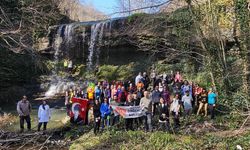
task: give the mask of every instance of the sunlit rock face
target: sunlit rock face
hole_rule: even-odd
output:
[[[76,59],[84,61],[90,66],[100,63],[98,58],[100,51],[101,47],[113,47],[129,45],[131,44],[123,37],[127,23],[127,19],[123,18],[117,18],[115,19],[101,21],[83,22],[78,22],[74,23],[55,26],[49,27],[48,40],[44,40],[48,44],[45,49],[42,43],[40,52],[43,54],[51,55],[53,56],[56,52],[58,56],[60,58]]]

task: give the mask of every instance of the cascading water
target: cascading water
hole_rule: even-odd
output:
[[[64,92],[69,86],[73,86],[74,84],[74,82],[69,81],[62,78],[58,75],[59,71],[59,69],[58,65],[60,60],[60,56],[62,56],[62,45],[63,43],[67,43],[68,44],[72,39],[73,25],[71,24],[67,25],[62,25],[58,28],[57,33],[55,37],[55,40],[52,46],[55,51],[54,58],[54,67],[52,70],[51,81],[50,86],[46,93],[45,94],[46,97],[50,97],[53,96],[58,93]]]
[[[59,93],[62,93],[70,87],[77,85],[81,85],[83,84],[74,82],[67,78],[64,78],[59,75],[60,70],[59,64],[63,57],[61,56],[67,56],[67,58],[70,51],[71,50],[75,51],[74,50],[75,43],[74,43],[76,39],[75,34],[80,31],[75,31],[76,28],[81,29],[79,28],[83,27],[84,29],[81,34],[82,38],[83,45],[82,46],[82,50],[84,50],[84,47],[86,40],[85,36],[88,35],[87,32],[86,27],[85,29],[86,24],[89,26],[91,23],[91,32],[88,44],[88,55],[86,64],[87,66],[87,70],[89,71],[94,69],[92,68],[99,64],[100,46],[102,45],[104,32],[109,32],[107,33],[111,34],[111,24],[112,24],[111,20],[107,20],[107,21],[98,22],[96,23],[90,22],[90,24],[87,23],[76,23],[66,25],[62,25],[57,29],[57,33],[56,33],[54,42],[53,42],[52,46],[55,51],[54,56],[54,68],[52,71],[51,80],[49,88],[45,94],[46,97],[51,97]],[[63,72],[67,74],[65,71]]]
[[[100,46],[102,43],[103,36],[104,30],[108,26],[109,22],[110,24],[112,23],[108,20],[109,21],[100,22],[91,26],[91,36],[89,46],[89,50],[88,48],[89,53],[87,63],[88,70],[92,70],[90,69],[94,67],[94,66],[99,65]],[[94,65],[94,58],[96,58],[95,63]],[[112,28],[108,29],[111,30],[111,29]]]
[[[73,31],[74,27],[74,24],[70,24],[65,26],[64,36],[66,44],[70,44],[71,40],[72,41],[74,33],[74,29]]]
[[[93,66],[93,61],[94,49],[96,44],[96,40],[98,35],[98,31],[101,24],[99,23],[92,25],[91,28],[91,36],[88,50],[89,52],[87,63],[88,70],[90,70]]]

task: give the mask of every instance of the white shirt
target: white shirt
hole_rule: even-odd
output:
[[[73,68],[73,62],[70,60],[68,63],[68,68]]]
[[[41,104],[39,107],[38,112],[38,116],[39,122],[48,122],[51,116],[50,109],[49,105],[46,104],[45,106],[45,110]]]
[[[176,112],[180,111],[178,109],[179,103],[179,99],[175,99],[174,97],[171,108],[171,111]]]

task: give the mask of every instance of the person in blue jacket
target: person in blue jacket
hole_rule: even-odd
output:
[[[209,110],[211,117],[211,119],[214,119],[215,113],[214,115],[214,110],[216,103],[217,95],[214,91],[213,89],[210,89],[208,93],[208,104]]]
[[[189,84],[187,80],[185,80],[183,85],[181,87],[181,95],[184,96],[186,91],[189,91],[189,93],[192,97],[192,88]]]
[[[104,98],[104,101],[101,105],[100,109],[102,121],[102,128],[103,130],[105,126],[109,126],[110,118],[111,111],[110,106],[108,103],[108,99],[106,98]]]
[[[96,99],[100,100],[101,92],[100,86],[98,86],[95,90],[95,99]]]

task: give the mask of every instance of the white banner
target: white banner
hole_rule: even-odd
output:
[[[115,113],[117,113],[124,118],[137,118],[145,115],[145,113],[140,106],[119,106],[111,105],[111,106]]]

